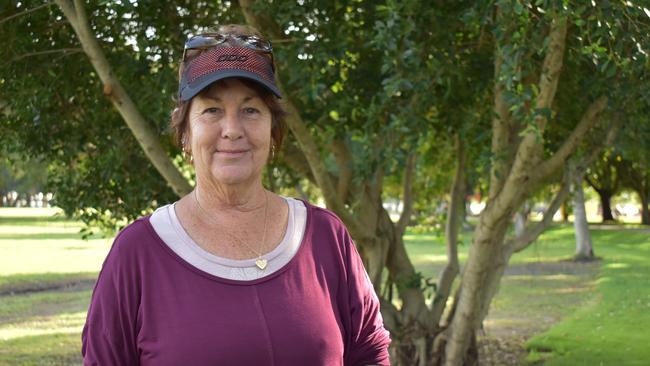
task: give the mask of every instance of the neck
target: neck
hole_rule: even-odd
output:
[[[233,210],[243,212],[247,212],[259,209],[264,207],[266,194],[263,186],[260,181],[247,185],[227,185],[217,184],[213,182],[198,179],[195,188],[196,199],[200,202],[202,207],[208,211],[217,210],[221,211],[228,210]]]

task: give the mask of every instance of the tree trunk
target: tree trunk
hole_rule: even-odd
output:
[[[598,190],[598,192],[600,199],[602,211],[602,219],[603,223],[608,222],[615,221],[612,213],[611,204],[611,199],[613,195],[609,190]]]
[[[564,202],[561,207],[561,216],[562,222],[567,223],[568,223],[569,219],[569,213],[568,206],[567,202]]]
[[[462,279],[462,290],[458,299],[458,305],[450,325],[450,333],[445,352],[445,366],[456,366],[463,365],[466,360],[471,341],[480,325],[483,316],[486,312],[492,296],[496,291],[502,273],[507,263],[507,259],[504,255],[504,248],[503,243],[506,231],[510,220],[500,220],[492,221],[496,225],[487,224],[486,216],[490,214],[485,212],[481,216],[481,221],[477,227],[467,263],[464,267]],[[506,217],[511,217],[511,213]]]
[[[582,183],[583,175],[578,173],[573,182],[573,201],[574,223],[576,242],[576,250],[574,258],[576,260],[589,260],[594,258],[592,243],[587,220],[584,199],[584,193]]]

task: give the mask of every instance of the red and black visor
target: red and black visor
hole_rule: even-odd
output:
[[[249,48],[237,47],[216,47],[201,54],[187,64],[183,72],[179,88],[179,96],[181,101],[188,101],[214,82],[225,78],[238,77],[249,79],[259,83],[268,89],[280,99],[281,94],[276,84],[274,70],[269,58]]]

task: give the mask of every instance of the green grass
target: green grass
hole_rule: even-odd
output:
[[[89,240],[81,239],[79,223],[64,219],[55,209],[16,209],[0,208],[0,365],[72,365],[81,364],[80,350],[81,344],[80,333],[84,323],[93,283],[110,246],[111,240],[94,237]]]
[[[567,365],[650,365],[650,264],[650,234],[646,232],[627,233],[623,235],[614,231],[599,230],[592,232],[594,242],[603,244],[596,247],[597,255],[603,257],[602,269],[596,284],[597,298],[588,305],[583,307],[569,318],[554,326],[549,331],[535,337],[529,341],[527,347],[531,352],[528,359],[530,362],[543,361],[547,366]]]

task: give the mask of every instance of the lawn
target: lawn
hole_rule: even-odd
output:
[[[503,364],[508,357],[512,358],[508,364],[521,363],[526,356],[522,344],[538,333],[527,345],[531,352],[528,358],[532,364],[544,359],[547,365],[602,365],[640,364],[650,356],[645,347],[649,337],[641,331],[650,328],[650,297],[649,287],[650,237],[648,233],[619,229],[592,231],[597,254],[605,258],[603,262],[577,263],[563,261],[573,253],[572,227],[559,225],[553,227],[535,244],[512,259],[482,332],[484,365]],[[80,365],[80,335],[94,280],[111,243],[110,239],[95,238],[81,240],[80,224],[63,219],[56,210],[0,209],[0,365]],[[445,261],[445,251],[441,238],[433,234],[409,234],[405,238],[415,266],[424,276],[435,277]],[[471,232],[462,235],[461,262],[465,260]],[[520,349],[520,353],[513,354],[513,349]]]
[[[0,208],[0,365],[72,365],[81,364],[80,353],[80,334],[94,281],[110,246],[111,239],[93,238],[83,241],[79,232],[81,225],[64,219],[58,211],[53,209],[18,209]]]
[[[598,230],[593,233],[595,243],[606,243],[598,248],[598,254],[604,258],[596,284],[597,298],[545,333],[536,336],[528,342],[527,348],[531,351],[528,360],[532,362],[543,361],[547,366],[573,365],[650,365],[650,231],[627,232],[624,236],[613,230]]]

